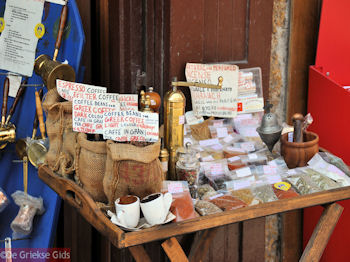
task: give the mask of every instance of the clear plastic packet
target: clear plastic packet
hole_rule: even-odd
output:
[[[245,155],[248,153],[243,149],[239,147],[235,147],[230,145],[228,146],[224,146],[223,151],[224,158],[231,158],[236,156]]]
[[[204,169],[205,175],[208,179],[210,185],[216,190],[225,189],[224,182],[230,180],[229,176],[229,172],[226,159],[222,159],[224,160],[215,161],[207,163],[203,166],[201,167]]]
[[[175,222],[177,222],[185,220],[194,218],[197,216],[194,210],[193,202],[189,190],[188,185],[186,181],[163,181],[162,189],[162,193],[168,192],[172,194],[173,200],[171,205],[170,210],[176,217]]]
[[[270,184],[261,181],[257,181],[254,187],[252,187],[252,192],[255,198],[256,198],[263,203],[271,202],[274,201],[278,200],[278,199],[273,190]]]
[[[224,119],[212,119],[211,121],[210,119],[208,126],[221,127],[227,124],[228,122],[228,120]]]
[[[5,195],[5,191],[1,188],[0,189],[0,212],[1,212],[8,206],[9,202],[9,200],[6,194]]]
[[[306,131],[309,126],[313,123],[313,118],[309,112],[304,118],[304,121],[302,127],[303,131]]]
[[[319,152],[319,154],[324,160],[330,164],[331,164],[337,167],[342,171],[348,176],[350,176],[350,170],[347,165],[346,165],[342,159],[328,152]]]
[[[208,184],[204,184],[204,185],[199,186],[197,191],[198,193],[199,198],[202,199],[203,199],[203,196],[209,193],[214,193],[212,194],[216,193],[215,189]]]
[[[242,136],[234,132],[227,136],[219,139],[220,143],[227,146],[232,145],[235,143],[242,142],[247,142],[245,138]]]
[[[296,175],[287,177],[286,180],[289,183],[295,188],[300,195],[304,195],[309,194],[320,192],[322,190],[311,180],[310,176],[306,175],[307,174],[303,174],[301,175]]]
[[[232,180],[234,179],[238,179],[251,176],[256,174],[256,167],[255,165],[251,165],[249,166],[245,166],[247,167],[240,168],[230,171],[230,175],[229,176]]]
[[[223,146],[220,144],[215,144],[215,145],[203,147],[204,151],[200,152],[200,159],[202,162],[206,162],[216,160],[224,159]]]
[[[323,175],[315,170],[314,170],[310,168],[305,168],[301,170],[306,174],[309,175],[312,181],[322,190],[328,190],[338,188],[341,186],[333,180],[328,177]]]
[[[220,126],[209,126],[210,133],[212,138],[224,138],[234,133],[233,127],[230,125],[224,125]]]
[[[229,170],[231,171],[237,169],[242,168],[246,166],[247,165],[243,163],[240,157],[241,156],[233,156],[235,157],[231,157],[227,159],[228,167]]]
[[[28,235],[31,233],[33,226],[33,220],[35,215],[38,214],[40,215],[44,213],[45,209],[44,210],[43,200],[41,197],[37,198],[29,195],[21,191],[17,191],[11,195],[14,201],[20,208],[18,214],[12,222],[10,226],[14,233],[15,234],[24,235]]]
[[[259,136],[257,132],[256,131],[257,127],[259,126],[261,121],[261,117],[259,114],[255,115],[251,114],[242,114],[240,115],[239,115],[233,119],[234,123],[235,130],[240,134],[246,137],[254,137],[259,138]]]
[[[195,208],[198,213],[202,216],[204,216],[219,213],[223,212],[221,209],[214,204],[208,201],[202,200],[198,200],[197,202],[196,200]]]
[[[283,171],[287,171],[288,169],[288,167],[283,157],[279,157],[277,158],[276,158],[270,161],[268,161],[268,165],[273,166],[279,167],[278,168],[281,172]]]
[[[251,189],[249,188],[242,188],[244,189],[235,190],[230,192],[232,196],[233,196],[239,199],[245,203],[249,206],[256,205],[261,203],[261,201],[254,196]]]
[[[230,180],[232,181],[227,181],[223,184],[225,184],[225,190],[230,192],[236,190],[234,191],[238,190],[252,187],[255,184],[256,180],[255,176],[253,175],[250,176],[238,179]]]
[[[242,162],[246,165],[266,165],[268,160],[266,155],[265,155],[262,153],[249,153],[251,154],[243,155],[240,157]]]
[[[214,204],[220,208],[225,211],[234,210],[240,208],[246,207],[247,205],[246,203],[239,199],[235,197],[230,194],[227,194],[223,195],[219,195],[211,197],[209,201],[210,202]]]
[[[246,152],[247,153],[251,153],[256,151],[255,143],[256,145],[256,143],[252,141],[247,141],[249,142],[242,142],[234,143],[234,147],[239,148],[240,148]]]
[[[308,163],[309,167],[326,176],[335,181],[340,185],[343,186],[350,186],[350,177],[347,176],[344,172],[334,165],[330,164],[323,159],[320,155],[321,154],[317,153],[313,157]]]
[[[274,185],[272,185],[272,188],[275,194],[278,199],[286,199],[296,197],[300,195],[295,191],[295,189],[287,182],[283,182],[286,183],[287,187],[280,187],[284,189],[281,189],[279,188]]]

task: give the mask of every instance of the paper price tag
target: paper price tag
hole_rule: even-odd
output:
[[[277,172],[277,168],[276,166],[264,165],[263,168],[264,174],[276,174]]]
[[[170,182],[168,185],[168,192],[172,194],[181,193],[184,191],[183,188],[183,186],[181,182]]]
[[[13,74],[8,74],[7,76],[9,79],[10,83],[9,88],[10,86],[9,92],[9,96],[12,97],[16,97],[17,92],[21,84],[22,78],[21,76],[11,75]]]
[[[234,138],[230,135],[229,135],[223,139],[224,142],[228,144],[228,143],[232,142]]]
[[[255,160],[258,159],[258,155],[253,153],[254,154],[248,154],[248,158],[251,160]]]
[[[130,110],[134,111],[138,111],[138,95],[130,94],[119,94],[118,98],[120,105],[120,110],[125,111],[130,111]]]
[[[219,144],[219,141],[216,137],[215,139],[201,140],[199,142],[200,145],[203,146],[209,146],[217,144]]]
[[[279,183],[275,183],[274,186],[276,189],[281,189],[279,190],[287,191],[291,188],[291,184],[290,184],[286,182],[277,182]]]
[[[223,174],[224,172],[222,164],[216,164],[218,163],[211,165],[210,167],[211,175],[213,175],[214,176]]]
[[[241,149],[243,148],[231,147],[232,146],[225,148],[229,151],[234,152],[238,152],[245,153],[245,150]]]
[[[215,199],[224,195],[221,193],[218,194],[209,198],[211,200]]]
[[[179,125],[183,125],[185,122],[185,117],[186,116],[182,115],[180,116],[179,117]]]
[[[239,156],[235,156],[227,159],[229,160],[227,161],[231,162],[240,161],[240,157]]]
[[[213,146],[210,147],[214,150],[219,151],[223,149],[223,146],[221,144],[217,144]]]
[[[292,169],[291,169],[287,171],[288,176],[289,175],[294,175],[298,173],[294,170]]]
[[[293,142],[293,132],[289,132],[288,135],[288,142]]]
[[[244,167],[246,168],[237,169],[236,171],[237,177],[244,177],[248,176],[252,174],[250,168],[248,167]]]
[[[221,127],[216,129],[217,131],[217,137],[221,138],[223,137],[227,137],[228,135],[228,131],[226,127]]]
[[[255,151],[255,147],[253,143],[249,142],[243,142],[245,143],[241,143],[241,148],[248,152],[250,152]]]
[[[272,176],[267,176],[267,180],[269,184],[274,184],[282,181],[281,176],[279,175],[270,175]]]
[[[234,182],[233,183],[233,188],[234,190],[238,190],[250,187],[251,186],[251,182],[249,181],[236,181]]]

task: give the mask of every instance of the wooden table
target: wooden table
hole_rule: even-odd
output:
[[[125,232],[111,222],[87,193],[72,180],[58,176],[54,173],[46,166],[41,166],[38,173],[40,178],[62,197],[66,201],[71,205],[76,208],[81,215],[102,234],[108,238],[117,248],[128,248],[136,261],[151,261],[142,244],[163,239],[162,247],[171,261],[201,261],[205,254],[202,250],[207,250],[216,233],[218,227],[247,220],[304,208],[319,205],[324,205],[324,210],[320,219],[302,255],[300,261],[319,261],[331,235],[344,208],[335,202],[350,198],[350,187],[345,187],[313,194],[256,205],[212,215],[199,217],[194,219],[184,221],[150,228],[135,232]],[[201,237],[197,238],[192,245],[189,257],[186,256],[183,250],[175,237],[180,235],[197,232],[201,231]]]

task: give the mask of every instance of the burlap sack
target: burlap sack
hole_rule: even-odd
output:
[[[74,163],[76,140],[77,133],[72,131],[72,102],[66,101],[61,103],[62,99],[54,88],[47,93],[43,106],[43,107],[47,114],[46,121],[46,127],[50,145],[49,150],[46,156],[46,163],[52,170],[58,174],[66,177],[74,172],[75,167]]]
[[[192,136],[196,141],[210,139],[211,137],[210,130],[208,126],[210,121],[214,119],[214,117],[211,117],[199,124],[194,125],[190,125],[191,133]]]
[[[103,180],[105,172],[105,166],[107,157],[106,142],[104,141],[90,141],[87,139],[87,135],[83,133],[79,133],[77,137],[77,145],[75,161],[75,178],[77,183],[82,186],[84,190],[88,192],[95,201],[103,202],[107,201],[103,188]]]
[[[128,144],[118,143],[108,140],[107,143],[107,155],[106,170],[103,182],[104,191],[110,204],[123,195],[132,194],[142,198],[152,193],[160,192],[163,177],[161,164],[158,158],[160,150],[160,141],[151,145],[144,147],[139,147]]]

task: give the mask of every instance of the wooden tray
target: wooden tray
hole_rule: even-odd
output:
[[[117,226],[112,223],[100,209],[89,195],[73,181],[69,179],[61,177],[52,172],[47,166],[41,166],[38,173],[40,178],[62,197],[66,201],[78,210],[81,215],[102,234],[108,238],[112,244],[119,248],[129,247],[139,245],[161,239],[168,239],[175,236],[212,228],[251,219],[284,212],[318,205],[322,205],[350,198],[350,187],[345,187],[338,189],[296,197],[291,199],[285,199],[253,206],[243,208],[212,215],[200,217],[184,221],[150,228],[135,232],[125,232]]]

